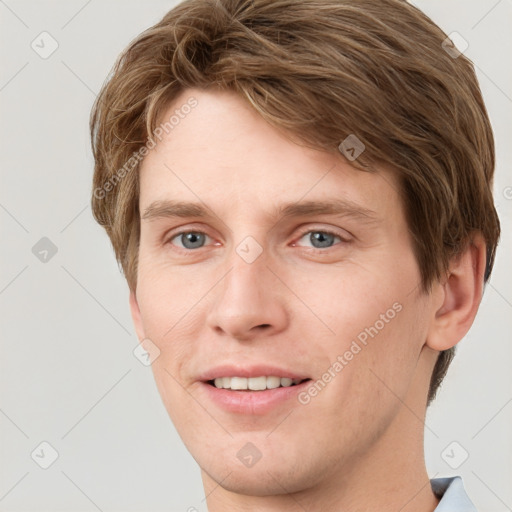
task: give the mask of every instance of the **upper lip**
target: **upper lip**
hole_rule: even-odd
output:
[[[216,366],[205,371],[198,376],[198,380],[206,382],[221,377],[251,377],[270,376],[285,377],[293,379],[306,379],[311,378],[304,374],[281,367],[264,364],[251,365],[243,364],[225,364]]]

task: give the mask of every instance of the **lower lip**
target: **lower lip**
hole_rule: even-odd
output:
[[[311,383],[310,379],[294,386],[284,387],[259,391],[241,391],[218,388],[205,382],[200,383],[202,388],[210,400],[220,407],[230,412],[248,415],[264,415],[288,401],[294,399],[298,405],[297,395]]]

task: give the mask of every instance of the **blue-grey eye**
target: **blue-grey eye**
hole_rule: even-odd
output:
[[[341,238],[337,235],[324,231],[311,231],[302,235],[301,240],[307,237],[308,240],[314,248],[326,248],[331,247],[334,243],[335,239],[339,239],[341,242]]]
[[[173,237],[171,241],[179,240],[182,244],[173,244],[186,249],[196,249],[201,248],[204,244],[206,240],[207,236],[205,233],[197,232],[190,231],[181,233]]]

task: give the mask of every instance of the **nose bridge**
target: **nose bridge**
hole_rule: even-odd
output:
[[[262,296],[260,288],[266,281],[268,270],[266,266],[268,262],[269,253],[268,249],[264,249],[265,242],[263,239],[264,234],[258,232],[258,237],[261,243],[252,235],[247,235],[240,240],[232,249],[227,257],[228,259],[227,264],[231,270],[227,273],[223,289],[223,293],[228,294],[233,298],[239,300],[252,302],[254,307],[257,307],[256,299]]]
[[[267,255],[262,252],[256,257],[253,248],[244,242],[238,245],[230,256],[229,261],[230,270],[226,277],[222,287],[222,299],[226,306],[234,311],[243,311],[250,306],[251,311],[256,312],[261,305],[260,303],[270,291],[265,289],[268,276],[264,275],[269,272],[266,267],[267,261]]]
[[[227,261],[229,269],[218,289],[208,317],[208,325],[215,330],[236,338],[247,338],[255,334],[255,327],[266,326],[266,329],[282,329],[286,321],[286,313],[284,305],[269,280],[273,276],[266,266],[268,262],[268,253],[253,237],[247,237],[234,248]]]

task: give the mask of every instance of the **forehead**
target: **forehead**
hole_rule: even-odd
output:
[[[384,215],[399,202],[398,187],[395,175],[391,170],[382,168],[373,173],[356,169],[338,152],[330,153],[301,146],[291,140],[284,131],[270,125],[242,98],[233,92],[187,89],[180,94],[161,117],[159,123],[165,123],[172,118],[172,127],[162,131],[161,138],[145,158],[141,166],[140,210],[141,214],[157,201],[217,202],[217,206],[224,208],[235,206],[240,209],[267,209],[269,202],[277,209],[282,204],[303,200],[316,202],[338,200],[349,202],[363,210],[379,212]],[[193,104],[194,108],[184,108],[184,105]]]

